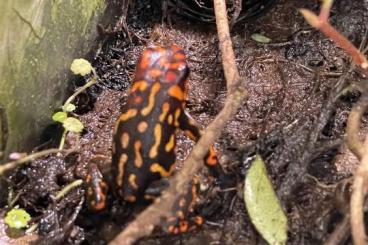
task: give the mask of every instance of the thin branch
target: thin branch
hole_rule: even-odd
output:
[[[328,22],[328,17],[329,19],[330,12],[333,2],[333,0],[324,0],[322,4],[322,5],[319,17],[320,21]]]
[[[363,96],[356,104],[352,109],[352,110],[348,118],[347,125],[347,134],[346,138],[347,144],[349,148],[359,160],[361,160],[363,156],[365,151],[363,147],[363,144],[359,138],[360,121],[365,111],[368,106],[368,96]]]
[[[351,215],[350,224],[351,222],[352,235],[354,244],[359,245],[367,244],[367,236],[365,231],[364,216],[364,211],[363,209],[366,192],[367,181],[368,171],[368,151],[365,151],[359,166],[355,174],[354,180],[352,188],[353,189],[350,202]],[[367,148],[368,140],[367,136],[365,143],[365,148]]]
[[[230,23],[230,27],[233,27],[236,23],[242,10],[242,2],[244,1],[240,0],[234,0],[233,3],[233,9],[234,9],[232,17]]]
[[[227,82],[228,94],[224,107],[214,120],[208,127],[186,160],[181,171],[170,180],[170,184],[168,190],[164,191],[161,197],[153,204],[146,209],[133,221],[113,240],[108,244],[113,245],[128,245],[132,244],[142,237],[150,234],[154,228],[154,226],[160,222],[162,217],[167,217],[171,215],[171,207],[178,196],[185,191],[187,185],[197,171],[198,172],[203,166],[203,159],[207,153],[208,149],[220,135],[222,130],[226,124],[228,120],[236,114],[237,110],[244,100],[247,94],[245,89],[240,86],[244,82],[239,79],[239,74],[236,66],[234,53],[232,48],[232,44],[230,36],[225,2],[222,0],[214,0],[216,19],[220,46],[222,54],[222,59],[225,77]]]
[[[366,192],[367,185],[368,169],[368,137],[366,137],[364,144],[360,141],[358,135],[362,117],[364,112],[368,107],[368,95],[363,94],[359,101],[353,108],[350,114],[348,119],[347,130],[347,143],[349,148],[361,161],[359,166],[355,173],[354,177],[354,181],[352,187],[352,193],[350,201],[350,210],[351,216],[350,220],[353,240],[354,244],[361,245],[366,244],[367,238],[365,230],[364,219],[364,213],[363,209]]]
[[[63,189],[59,191],[55,197],[56,202],[57,201],[63,197],[69,192],[76,187],[77,187],[83,184],[83,180],[79,179],[77,180],[76,180],[70,183],[63,187]]]
[[[323,33],[328,37],[333,40],[336,44],[347,52],[352,58],[355,63],[364,69],[368,69],[368,62],[363,54],[346,38],[333,27],[327,20],[325,21],[320,18],[312,12],[306,9],[300,9],[301,13],[309,24]],[[326,18],[322,16],[322,19]]]
[[[24,157],[17,160],[6,163],[2,165],[0,165],[0,176],[4,174],[7,171],[16,167],[20,165],[36,159],[50,154],[62,152],[70,153],[74,151],[74,149],[66,150],[61,150],[53,148],[51,149],[49,149],[37,152]]]
[[[344,244],[347,239],[348,239],[350,230],[350,222],[349,224],[350,219],[350,215],[346,214],[341,222],[337,225],[335,229],[330,236],[323,245],[333,245]]]
[[[227,82],[227,87],[228,91],[232,84],[239,79],[239,73],[236,65],[234,52],[232,47],[232,43],[230,35],[228,19],[226,9],[226,5],[225,1],[221,0],[214,0],[214,6],[218,36],[220,43],[220,47],[225,78]]]

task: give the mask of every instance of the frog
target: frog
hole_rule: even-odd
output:
[[[121,114],[117,120],[113,132],[112,155],[112,165],[111,169],[113,182],[112,186],[113,192],[118,199],[127,203],[135,203],[154,199],[158,196],[150,193],[150,186],[154,183],[171,176],[175,167],[176,155],[175,151],[176,143],[176,133],[180,130],[193,141],[198,141],[203,133],[198,124],[185,109],[188,93],[188,81],[189,69],[183,49],[175,44],[168,46],[155,45],[145,48],[137,64],[133,81],[124,107]],[[199,182],[198,177],[194,177],[184,195],[179,197],[173,207],[173,217],[169,217],[162,226],[168,233],[180,233],[189,231],[203,224],[203,218],[197,215],[193,215],[195,202],[198,198]],[[86,179],[87,187],[87,202],[90,209],[97,211],[104,209],[106,205],[106,195],[108,188],[96,166],[91,165]],[[228,176],[220,164],[213,146],[211,146],[203,161],[212,176],[220,181],[228,182]]]

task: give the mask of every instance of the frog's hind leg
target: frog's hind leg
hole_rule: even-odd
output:
[[[162,225],[164,232],[175,234],[187,232],[192,230],[202,225],[204,220],[202,217],[194,214],[194,207],[198,202],[199,180],[198,176],[194,176],[191,182],[189,183],[186,191],[176,199],[171,209],[172,215],[164,220]]]
[[[204,159],[205,164],[208,168],[212,176],[219,179],[220,186],[224,188],[229,188],[235,185],[232,177],[224,172],[224,171],[218,160],[216,153],[212,145]],[[184,131],[185,135],[186,135],[191,139],[196,142],[197,142],[203,133],[203,132],[200,128],[199,124],[184,110],[179,117],[179,121],[180,129]]]
[[[105,209],[106,205],[106,199],[108,190],[108,186],[103,179],[103,177],[96,164],[89,164],[88,168],[88,172],[85,180],[87,205],[89,209],[96,212]]]

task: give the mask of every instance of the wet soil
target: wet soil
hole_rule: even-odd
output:
[[[266,244],[251,224],[244,206],[242,191],[245,175],[255,155],[260,154],[266,162],[267,169],[288,218],[289,225],[288,244],[320,244],[327,240],[336,226],[343,218],[348,204],[349,182],[357,162],[343,142],[347,118],[352,105],[360,95],[357,91],[341,92],[351,83],[360,81],[363,77],[358,72],[350,71],[350,58],[323,35],[309,27],[298,12],[298,8],[307,8],[317,12],[319,1],[279,0],[270,11],[256,19],[238,23],[231,32],[238,67],[249,94],[235,117],[227,125],[215,145],[221,162],[228,172],[236,173],[238,194],[225,199],[212,182],[207,184],[205,194],[197,211],[208,219],[202,228],[188,234],[168,235],[158,229],[152,236],[141,240],[138,244]],[[130,9],[127,18],[130,41],[124,30],[113,34],[102,32],[96,49],[91,52],[92,62],[102,80],[77,99],[79,118],[86,128],[81,136],[69,134],[67,140],[67,148],[77,147],[77,152],[64,156],[56,156],[34,161],[26,167],[11,173],[7,182],[19,196],[17,204],[29,210],[35,222],[39,222],[39,244],[103,244],[114,236],[138,212],[125,209],[113,196],[109,196],[109,209],[99,214],[93,214],[84,206],[84,188],[75,188],[61,200],[55,201],[55,193],[68,183],[78,178],[85,178],[88,163],[97,163],[108,180],[111,154],[112,129],[125,101],[137,60],[143,48],[152,43],[166,45],[176,43],[185,50],[190,68],[188,110],[193,117],[204,127],[210,123],[221,109],[226,97],[226,89],[215,25],[172,13],[170,25],[161,22],[161,7],[156,3],[142,0],[135,3]],[[366,1],[337,0],[331,14],[331,23],[358,46],[364,38],[368,14]],[[192,148],[193,142],[179,133],[177,149],[178,169]],[[253,33],[260,33],[272,39],[270,44],[260,44],[250,38]],[[348,232],[340,244],[351,244]],[[366,118],[362,125],[367,125]]]

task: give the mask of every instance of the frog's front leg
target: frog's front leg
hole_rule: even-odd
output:
[[[209,170],[211,175],[219,179],[220,185],[226,188],[233,187],[233,182],[230,177],[224,171],[217,158],[216,153],[212,145],[204,159],[205,164]],[[179,126],[189,138],[196,142],[198,141],[201,136],[203,132],[200,128],[199,124],[184,110],[183,110],[179,117]]]

